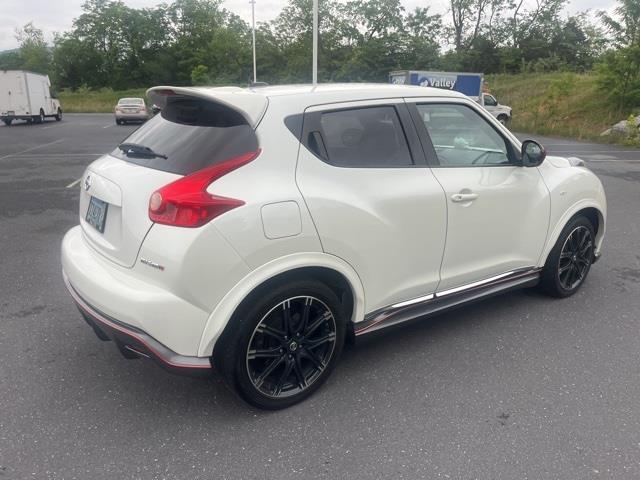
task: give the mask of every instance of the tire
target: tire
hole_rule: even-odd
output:
[[[43,111],[41,108],[40,113],[36,120],[38,124],[43,124],[45,120],[45,116]]]
[[[59,108],[55,116],[54,117],[56,121],[61,121],[62,119],[62,112]]]
[[[116,124],[118,125],[122,125],[123,122],[120,120],[116,119]]]
[[[549,295],[559,298],[563,298],[573,295],[584,282],[589,272],[593,259],[595,240],[594,225],[585,217],[580,215],[573,218],[563,229],[556,243],[551,251],[543,268],[539,285],[539,289]]]
[[[497,119],[502,125],[506,126],[508,122],[508,117],[505,115],[499,115]]]
[[[10,126],[12,123],[12,119],[7,119],[3,120],[3,121],[6,126]]]
[[[302,280],[258,292],[237,311],[218,343],[214,352],[213,364],[222,374],[227,384],[246,402],[261,409],[276,410],[289,407],[304,400],[316,391],[328,377],[337,363],[344,344],[346,324],[341,304],[335,293],[323,283],[313,280]]]

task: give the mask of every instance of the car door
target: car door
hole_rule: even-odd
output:
[[[420,101],[411,100],[410,107],[434,175],[445,191],[448,213],[447,239],[441,270],[439,292],[521,269],[533,268],[538,262],[546,239],[549,221],[550,201],[548,190],[538,169],[521,166],[518,147],[487,113],[468,100],[430,100]]]
[[[402,99],[385,100],[324,105],[310,108],[305,111],[301,146],[298,159],[296,179],[317,229],[324,251],[341,258],[353,266],[362,281],[365,292],[365,309],[368,313],[395,303],[419,298],[433,293],[438,285],[446,231],[446,204],[443,191],[428,167],[407,107]]]

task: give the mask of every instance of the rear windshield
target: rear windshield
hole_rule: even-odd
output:
[[[126,139],[123,143],[131,143],[150,148],[158,157],[126,155],[118,147],[110,154],[116,157],[142,166],[177,174],[186,175],[212,165],[258,149],[258,141],[253,129],[242,116],[232,109],[219,104],[193,99],[177,97],[169,99],[165,108]]]
[[[137,98],[124,98],[119,100],[118,104],[136,104],[140,105],[144,103],[143,99]]]

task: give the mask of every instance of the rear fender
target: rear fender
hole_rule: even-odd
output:
[[[346,278],[351,288],[354,300],[354,306],[351,318],[352,323],[364,320],[364,290],[360,279],[356,272],[348,263],[336,256],[318,252],[306,252],[288,255],[272,261],[254,270],[245,277],[223,297],[209,317],[203,332],[197,356],[211,356],[216,342],[241,302],[256,288],[277,275],[300,268],[311,267],[322,267],[334,270]]]

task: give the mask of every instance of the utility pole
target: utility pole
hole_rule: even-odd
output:
[[[313,0],[313,36],[312,59],[312,80],[313,86],[317,84],[318,55],[318,0]]]
[[[250,2],[252,9],[252,43],[253,65],[253,82],[255,83],[257,82],[256,65],[256,47],[255,24],[255,0],[250,0],[249,4]]]

